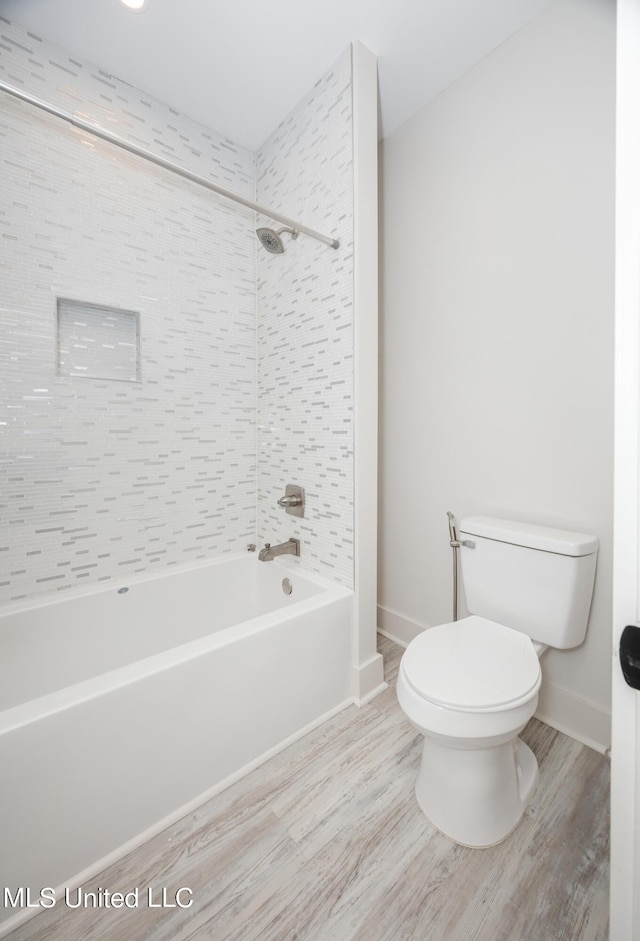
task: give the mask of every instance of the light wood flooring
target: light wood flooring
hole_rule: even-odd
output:
[[[140,891],[139,909],[69,909],[61,902],[12,932],[10,941],[259,941],[594,941],[608,938],[608,764],[605,758],[533,719],[523,735],[540,762],[540,784],[522,823],[502,845],[482,851],[454,845],[431,827],[415,804],[413,789],[422,742],[397,705],[394,686],[401,649],[381,637],[390,688],[360,710],[351,707],[104,872],[84,890]],[[190,909],[150,908],[142,901],[148,885],[156,889],[156,903],[164,886],[168,902],[182,885],[194,891]]]

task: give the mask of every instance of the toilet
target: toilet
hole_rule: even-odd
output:
[[[538,765],[532,751],[518,736],[536,710],[541,679],[540,656],[549,647],[564,649],[577,646],[584,640],[594,584],[598,541],[595,536],[475,515],[459,522],[461,571],[469,617],[427,629],[409,644],[401,660],[397,688],[398,700],[408,719],[424,736],[422,757],[415,788],[418,805],[430,822],[450,840],[469,847],[486,847],[502,842],[519,823],[538,781]]]

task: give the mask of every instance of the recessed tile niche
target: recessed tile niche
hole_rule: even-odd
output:
[[[57,298],[57,336],[56,367],[58,375],[137,382],[141,380],[140,369],[140,316],[138,312],[62,298]]]

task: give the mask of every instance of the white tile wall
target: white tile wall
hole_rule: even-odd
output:
[[[255,537],[255,243],[253,214],[3,94],[0,103],[0,390],[0,599],[7,601],[182,563],[241,548]],[[0,18],[0,77],[135,142],[251,198],[255,195],[253,154]],[[56,296],[140,311],[142,384],[55,375]]]
[[[293,535],[301,539],[301,564],[351,587],[353,582],[353,169],[351,53],[349,48],[261,148],[256,159],[258,201],[341,241],[338,251],[302,235],[294,242],[285,234],[286,254],[274,256],[261,249],[258,256],[258,428],[258,535],[260,542],[278,543]],[[300,521],[276,505],[288,482],[305,487],[306,517]]]
[[[255,159],[251,152],[0,17],[0,75],[2,79],[241,194],[256,199],[341,240],[338,252],[302,236],[280,257],[259,250],[256,273],[255,215],[0,92],[0,480],[0,601],[18,600],[236,551],[256,539],[256,486],[259,506],[258,538],[273,543],[297,534],[302,540],[301,564],[351,586],[353,578],[353,340],[351,64],[350,49],[265,144]],[[57,296],[140,312],[141,384],[56,375],[55,329]],[[287,482],[301,483],[307,494],[307,516],[299,522],[275,505]],[[259,390],[259,460],[256,456],[256,368]],[[258,297],[258,359],[256,363],[256,286]]]

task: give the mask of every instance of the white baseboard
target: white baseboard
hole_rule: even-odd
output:
[[[537,718],[561,732],[603,754],[607,753],[611,744],[611,715],[599,705],[583,698],[572,692],[550,683],[545,683],[543,666],[543,683],[540,691],[538,708],[535,714]]]
[[[611,715],[600,706],[560,687],[545,682],[543,678],[536,717],[557,730],[603,754],[607,753],[611,743]],[[401,646],[406,648],[410,642],[429,627],[379,605],[378,610],[378,631],[384,636]]]
[[[372,700],[378,695],[388,688],[389,684],[385,681],[384,681],[372,690],[365,696],[361,698],[354,697],[354,704],[359,708],[365,705]]]
[[[429,626],[421,624],[382,606],[378,606],[377,612],[378,622],[378,632],[392,641],[403,647],[408,647],[406,646]]]
[[[384,665],[382,655],[376,652],[369,660],[357,667],[354,667],[353,678],[354,703],[358,706],[362,706],[386,688],[388,684],[384,680]]]

